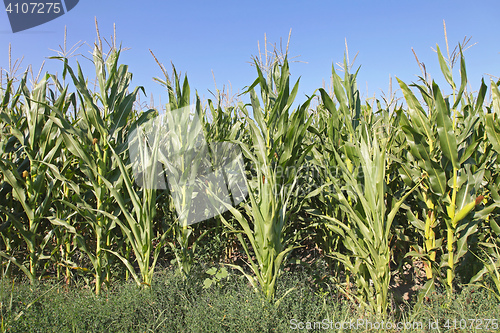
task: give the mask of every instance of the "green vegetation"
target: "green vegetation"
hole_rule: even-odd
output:
[[[289,331],[291,319],[310,321],[374,318],[397,321],[438,320],[442,326],[449,318],[498,318],[500,208],[500,81],[480,82],[477,92],[470,90],[461,45],[446,59],[437,47],[438,61],[449,88],[440,87],[425,74],[412,86],[398,80],[404,101],[362,101],[347,59],[343,60],[343,78],[332,69],[332,94],[321,88],[292,110],[300,81],[291,86],[287,56],[273,58],[269,67],[256,60],[257,79],[244,91],[251,103],[226,103],[219,91],[215,100],[201,101],[197,94],[192,101],[189,83],[174,70],[170,76],[161,65],[165,79],[156,79],[167,88],[169,100],[165,112],[172,141],[150,121],[164,110],[138,108],[137,100],[144,88],[130,88],[132,76],[126,65],[119,65],[120,48],[104,51],[101,42],[92,50],[98,90],[92,91],[79,65],[75,71],[64,56],[56,57],[63,65],[62,77],[46,74],[29,87],[26,72],[21,78],[6,76],[0,89],[0,207],[1,331],[30,331],[43,326],[45,331],[248,331]],[[246,186],[245,200],[224,201],[207,174],[208,167],[221,164],[230,145],[241,150],[241,162],[233,165],[244,177],[243,182],[227,171],[214,170],[214,177],[226,180],[229,189]],[[192,224],[201,210],[208,211],[206,220]],[[209,208],[200,204],[201,193],[210,197]],[[457,307],[457,302],[471,303],[477,311]],[[460,83],[455,83],[453,73],[458,59]],[[139,129],[150,126],[144,137]]]
[[[345,301],[343,294],[333,289],[328,293],[320,291],[323,286],[312,281],[309,272],[285,272],[277,283],[277,297],[282,297],[287,290],[292,289],[278,306],[271,304],[248,287],[247,279],[240,274],[232,274],[208,288],[203,288],[202,279],[210,275],[200,270],[195,266],[186,280],[179,279],[175,271],[155,274],[151,289],[141,290],[133,283],[117,283],[97,296],[90,290],[79,284],[70,288],[61,284],[49,282],[32,286],[23,283],[14,287],[6,279],[0,283],[0,300],[3,305],[0,313],[3,320],[0,327],[8,332],[176,332],[289,332],[300,325],[314,327],[307,332],[340,332],[335,326],[344,325],[344,332],[375,331],[368,328],[381,320],[370,316],[361,317],[355,304]],[[437,322],[442,331],[463,327],[469,318],[500,318],[500,309],[487,290],[469,286],[449,299],[446,293],[435,293],[430,296],[418,313],[406,309],[403,315],[387,317],[386,321],[404,328],[398,332],[430,332],[417,326]],[[480,329],[467,329],[461,331],[474,332],[490,332],[496,330],[485,328],[484,322]],[[353,328],[357,320],[363,318],[358,330]],[[318,269],[318,273],[327,274],[325,270]],[[385,332],[397,332],[394,328]]]

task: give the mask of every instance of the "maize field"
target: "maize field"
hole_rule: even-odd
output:
[[[184,153],[175,163],[168,164],[161,135],[156,135],[149,150],[138,153],[159,163],[142,160],[143,174],[135,172],[130,143],[131,133],[161,113],[159,109],[143,110],[137,102],[146,89],[131,86],[132,73],[119,61],[121,50],[113,47],[106,51],[96,43],[92,57],[97,84],[94,90],[79,65],[71,67],[67,58],[57,57],[63,68],[62,75],[44,74],[30,85],[27,72],[20,77],[3,76],[0,94],[0,265],[2,279],[24,278],[32,284],[50,278],[69,284],[84,280],[97,295],[119,281],[134,280],[140,288],[149,289],[156,270],[173,267],[184,280],[212,243],[220,244],[211,258],[202,257],[215,265],[221,263],[247,279],[250,287],[270,302],[277,302],[276,285],[285,268],[303,264],[311,253],[328,264],[336,287],[368,313],[387,315],[393,282],[405,269],[420,274],[421,284],[415,305],[438,287],[452,295],[459,284],[481,284],[500,299],[500,194],[500,81],[468,82],[462,48],[447,57],[437,47],[437,58],[447,87],[439,87],[424,71],[416,83],[398,82],[403,98],[399,100],[362,99],[356,83],[357,74],[344,59],[343,71],[332,69],[332,90],[321,88],[304,97],[298,95],[299,81],[291,82],[288,58],[276,58],[267,68],[255,60],[256,79],[245,88],[244,96],[251,102],[226,103],[221,93],[203,102],[176,69],[157,80],[168,91],[168,103],[164,106],[178,150]],[[235,169],[243,174],[244,197],[235,204],[217,199],[217,189],[196,175],[204,172],[218,155],[215,151],[216,144],[230,144],[241,152],[242,159]],[[197,223],[189,222],[202,192],[209,196],[218,213]],[[187,153],[200,134],[207,142],[206,154],[202,156]],[[231,183],[230,174],[220,175]]]

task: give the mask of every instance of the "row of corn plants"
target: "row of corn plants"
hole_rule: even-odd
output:
[[[332,69],[332,93],[320,88],[295,107],[299,81],[292,85],[287,57],[274,59],[266,68],[256,61],[257,79],[242,93],[250,102],[223,106],[220,95],[204,104],[197,95],[192,99],[187,78],[182,79],[175,69],[170,76],[161,65],[165,79],[155,79],[167,89],[169,103],[163,108],[140,109],[137,102],[144,89],[130,87],[132,76],[126,65],[118,64],[121,51],[112,47],[106,54],[99,43],[92,51],[96,82],[94,89],[78,63],[75,71],[66,57],[56,57],[63,65],[62,77],[46,74],[30,88],[26,77],[7,77],[0,91],[0,252],[2,276],[12,278],[23,273],[31,283],[50,276],[68,282],[85,278],[98,294],[115,281],[132,278],[139,286],[149,287],[158,264],[175,266],[181,279],[189,276],[202,248],[212,240],[207,235],[225,235],[225,264],[246,277],[254,289],[270,302],[276,302],[277,281],[290,259],[317,247],[334,270],[341,272],[335,286],[365,311],[385,316],[390,307],[390,282],[405,262],[417,269],[422,262],[425,279],[419,300],[439,285],[454,293],[459,283],[480,283],[485,286],[488,273],[498,283],[498,248],[499,222],[500,82],[480,83],[477,92],[469,91],[464,57],[460,49],[459,84],[454,80],[454,63],[437,49],[438,61],[448,86],[444,89],[426,77],[411,85],[398,81],[404,99],[400,102],[363,101],[346,58],[342,77]],[[231,261],[235,242],[247,265]]]

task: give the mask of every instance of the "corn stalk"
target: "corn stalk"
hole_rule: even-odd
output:
[[[360,159],[363,183],[354,175],[338,153],[334,153],[341,169],[342,175],[346,185],[341,188],[336,182],[332,183],[336,191],[335,195],[347,217],[347,221],[340,221],[334,217],[324,216],[341,234],[349,254],[337,252],[332,255],[342,262],[355,277],[358,295],[356,299],[370,311],[385,316],[388,304],[388,293],[390,278],[390,251],[391,225],[399,209],[408,195],[415,190],[418,184],[392,205],[390,212],[386,207],[387,203],[385,172],[386,164],[385,152],[387,147],[385,143],[381,148],[375,135],[371,143],[364,138],[354,147]],[[352,202],[348,200],[345,193],[351,193]]]
[[[418,196],[426,208],[422,215],[418,216],[418,212],[408,212],[408,217],[421,233],[424,239],[422,252],[411,252],[406,255],[424,258],[426,265],[426,274],[429,281],[436,277],[440,278],[440,268],[446,269],[445,284],[449,292],[453,291],[456,265],[467,252],[467,239],[477,231],[477,222],[469,215],[482,200],[482,196],[475,193],[480,192],[485,170],[484,157],[476,151],[481,139],[477,135],[475,130],[480,119],[479,115],[484,97],[485,87],[483,82],[475,105],[463,98],[467,81],[464,59],[462,53],[460,65],[461,84],[457,94],[451,71],[437,46],[438,56],[443,74],[453,90],[454,102],[450,104],[449,98],[444,98],[437,84],[414,85],[420,92],[428,108],[427,113],[406,84],[398,80],[408,106],[408,116],[399,110],[401,129],[405,134],[411,156],[410,163],[401,163],[401,174],[407,184],[420,175],[428,176],[420,187]],[[446,244],[446,249],[443,253],[440,266],[436,261],[441,244]]]
[[[206,220],[216,215],[213,209],[206,206],[210,202],[202,189],[204,185],[200,184],[204,177],[206,182],[213,182],[209,178],[214,175],[214,166],[210,157],[207,139],[204,135],[204,111],[197,95],[195,105],[190,105],[190,89],[187,77],[185,77],[181,87],[181,81],[174,66],[173,69],[172,82],[161,64],[160,66],[165,76],[165,80],[157,78],[154,79],[166,88],[169,96],[166,113],[158,115],[158,119],[162,124],[160,130],[162,134],[158,159],[165,168],[165,174],[168,184],[170,198],[177,213],[177,219],[173,221],[170,229],[173,231],[175,242],[168,242],[175,256],[174,260],[179,274],[184,278],[188,276],[195,261],[195,251],[198,243],[206,234],[208,230],[203,231],[197,238],[193,239],[193,224]]]
[[[254,119],[250,118],[248,111],[245,106],[240,106],[240,110],[245,114],[249,130],[249,143],[231,139],[231,143],[237,143],[245,156],[251,163],[257,176],[246,182],[249,198],[244,204],[245,214],[224,202],[226,209],[230,211],[240,226],[240,230],[236,229],[221,215],[223,221],[229,229],[235,232],[248,257],[249,264],[254,276],[245,273],[243,267],[230,265],[242,272],[256,289],[259,285],[262,293],[268,301],[274,300],[276,282],[280,275],[286,257],[295,246],[290,235],[285,233],[289,221],[300,202],[300,198],[305,196],[297,186],[304,161],[312,146],[304,147],[302,143],[311,120],[307,113],[311,97],[290,114],[289,111],[298,90],[298,82],[289,91],[289,71],[287,59],[281,64],[276,62],[266,79],[256,62],[256,66],[259,76],[247,90],[250,96]],[[262,107],[254,89],[259,84],[263,103]],[[236,125],[233,130],[239,131],[240,127]],[[241,173],[246,174],[241,165]],[[256,260],[252,259],[251,249]]]
[[[54,232],[47,227],[47,219],[54,191],[60,184],[59,180],[55,179],[51,173],[49,166],[56,162],[61,150],[62,140],[57,127],[50,118],[51,110],[47,103],[47,87],[50,75],[46,74],[30,93],[26,86],[26,73],[20,83],[19,93],[12,102],[10,112],[7,106],[11,92],[11,81],[3,95],[1,121],[8,125],[8,135],[2,137],[0,149],[0,171],[3,176],[2,192],[11,191],[12,198],[19,202],[22,208],[23,216],[17,216],[6,209],[2,211],[9,217],[9,221],[21,236],[25,243],[28,251],[28,261],[27,265],[21,258],[16,258],[4,251],[0,251],[1,256],[18,266],[27,276],[31,283],[35,282],[40,260],[49,258],[43,252]],[[13,109],[18,107],[20,94],[25,97],[19,114]],[[55,102],[56,106],[64,103],[65,96],[63,95]],[[16,158],[8,159],[9,155]]]
[[[69,74],[77,90],[77,95],[80,102],[79,119],[75,119],[75,125],[59,110],[57,116],[51,119],[61,127],[66,148],[78,163],[81,181],[68,179],[65,175],[61,175],[66,185],[78,188],[78,192],[87,194],[75,202],[68,200],[62,201],[71,209],[77,211],[90,227],[95,238],[95,248],[90,250],[83,235],[77,233],[76,240],[79,247],[89,258],[93,266],[96,285],[96,294],[100,293],[103,282],[110,283],[110,255],[113,235],[112,231],[116,225],[116,211],[108,184],[113,183],[113,189],[119,193],[123,185],[120,177],[121,171],[118,160],[112,158],[114,148],[123,150],[126,143],[127,126],[131,119],[133,104],[141,86],[129,94],[128,89],[132,76],[125,65],[118,66],[120,50],[112,49],[108,55],[104,55],[103,50],[96,46],[93,52],[93,59],[100,91],[95,95],[87,86],[87,81],[84,77],[79,64],[77,74],[68,64],[67,59],[60,58],[64,63],[64,72]],[[55,218],[51,222],[67,227],[71,225],[67,218]],[[142,115],[136,122],[144,121],[150,112]],[[69,232],[76,233],[75,228],[67,228]]]

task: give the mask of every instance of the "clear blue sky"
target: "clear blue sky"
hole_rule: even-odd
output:
[[[113,23],[117,23],[117,40],[130,49],[123,53],[121,63],[127,64],[134,75],[134,85],[144,86],[149,97],[152,92],[157,102],[159,94],[166,102],[166,92],[151,78],[163,76],[148,49],[151,49],[170,72],[170,61],[183,73],[187,73],[192,90],[198,90],[201,97],[210,98],[209,90],[214,90],[213,71],[219,88],[231,82],[234,94],[251,84],[257,75],[248,62],[258,53],[257,42],[263,47],[265,32],[269,43],[278,43],[282,37],[284,45],[292,28],[290,55],[305,63],[291,63],[292,80],[301,77],[301,88],[297,99],[301,102],[323,84],[323,80],[329,82],[332,64],[342,61],[345,49],[344,40],[347,39],[351,58],[359,51],[355,66],[361,65],[358,84],[363,97],[380,96],[382,91],[387,91],[390,76],[397,76],[409,84],[421,73],[411,50],[412,46],[434,78],[444,86],[436,55],[431,49],[437,42],[446,53],[442,20],[446,21],[450,46],[454,46],[466,36],[472,37],[471,43],[478,43],[465,52],[468,75],[474,89],[478,88],[482,76],[489,81],[487,74],[500,75],[500,36],[498,29],[500,1],[382,1],[245,1],[152,1],[80,0],[79,4],[67,14],[40,26],[13,35],[5,11],[0,12],[0,67],[8,68],[8,44],[12,44],[13,59],[24,56],[23,68],[30,64],[37,70],[45,58],[55,54],[48,49],[57,49],[63,44],[64,26],[68,28],[68,48],[81,40],[91,44],[95,41],[94,16],[98,19],[101,36],[109,38],[113,32]],[[55,60],[47,60],[45,69],[51,72],[61,71],[60,63]],[[85,74],[93,79],[93,73],[88,70],[88,60],[79,58],[86,68]],[[86,44],[78,52],[88,54],[90,48]]]

